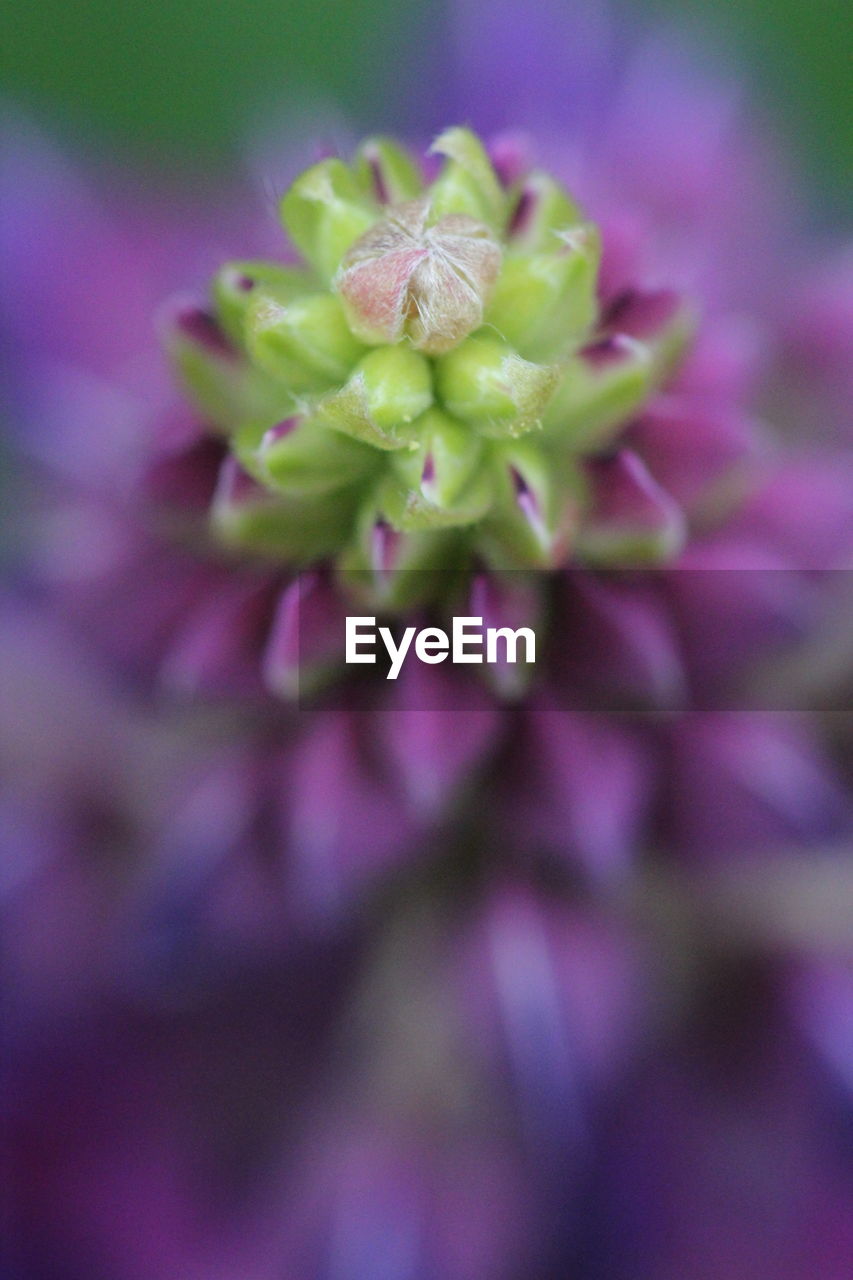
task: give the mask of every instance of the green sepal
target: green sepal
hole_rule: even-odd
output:
[[[368,198],[352,171],[339,158],[328,158],[304,172],[294,183],[282,199],[280,208],[282,220],[293,241],[326,283],[332,280],[346,251],[378,218],[378,208]]]
[[[445,157],[445,162],[438,177],[429,188],[431,207],[431,220],[435,222],[445,215],[457,213],[465,214],[485,223],[498,233],[503,229],[507,213],[507,198],[480,139],[469,129],[458,127],[446,129],[433,143],[429,151]]]
[[[660,387],[675,373],[695,336],[699,320],[696,308],[687,300],[682,299],[669,321],[648,343],[651,352],[652,368],[652,380],[654,388]]]
[[[406,343],[395,346],[379,347],[369,352],[359,361],[346,384],[338,391],[322,399],[317,406],[317,412],[332,427],[379,449],[392,450],[416,447],[416,432],[411,424],[433,404],[432,380],[429,362]]]
[[[245,323],[246,343],[252,359],[264,370],[296,391],[320,390],[344,381],[366,349],[350,332],[339,297],[329,293],[313,293],[296,297],[282,303],[264,291],[258,291],[247,311]]]
[[[537,427],[559,380],[559,370],[555,367],[539,365],[524,359],[499,339],[480,334],[469,337],[457,347],[436,361],[436,390],[441,401],[450,414],[476,426],[482,434],[495,438],[516,438]]]
[[[419,169],[407,151],[392,140],[384,137],[374,137],[364,141],[357,150],[353,164],[355,175],[362,188],[367,194],[383,203],[395,204],[417,198],[423,191],[423,179]]]
[[[242,348],[245,344],[245,326],[246,316],[259,291],[283,304],[312,289],[312,275],[306,269],[262,261],[239,261],[226,263],[215,275],[212,284],[212,293],[217,317],[223,330],[234,343]]]
[[[643,341],[618,332],[580,352],[566,363],[561,381],[543,419],[546,436],[578,453],[595,451],[607,445],[642,405],[667,379],[677,365],[693,333],[696,319],[691,308],[681,305],[656,332]]]

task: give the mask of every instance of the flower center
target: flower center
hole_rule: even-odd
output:
[[[434,356],[450,350],[483,322],[484,306],[498,276],[501,262],[501,247],[486,225],[465,214],[448,214],[430,224],[430,199],[422,198],[392,206],[385,217],[364,233],[346,253],[335,283],[344,304],[348,322],[353,334],[366,343],[396,343],[407,335],[416,348]]]

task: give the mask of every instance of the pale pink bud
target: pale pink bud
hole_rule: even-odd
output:
[[[484,305],[500,269],[501,249],[486,225],[465,214],[449,214],[429,225],[430,203],[426,197],[390,207],[386,216],[358,239],[345,256],[336,282],[353,334],[369,344],[395,343],[408,334],[415,347],[431,355],[448,351],[482,323]]]

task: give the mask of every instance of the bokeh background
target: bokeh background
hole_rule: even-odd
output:
[[[441,0],[333,0],[243,0],[239,3],[217,3],[212,0],[172,0],[167,4],[133,4],[126,0],[43,0],[37,5],[1,0],[5,90],[56,131],[100,153],[171,169],[207,171],[233,159],[263,116],[299,103],[332,102],[364,126],[386,121],[382,100],[394,66],[402,79],[410,68],[410,45],[429,31],[431,15],[441,13]],[[853,113],[850,109],[851,8],[845,0],[613,0],[628,22],[660,18],[697,33],[708,55],[743,71],[758,103],[783,134],[807,185],[816,221],[835,221],[843,206],[853,158]]]

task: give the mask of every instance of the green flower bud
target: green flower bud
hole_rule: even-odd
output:
[[[246,360],[242,352],[234,346],[210,312],[192,303],[174,306],[162,325],[165,346],[178,378],[188,396],[209,425],[226,432],[232,431],[243,421],[276,412],[275,407],[280,397],[267,377]]]
[[[582,482],[576,471],[564,461],[557,462],[526,440],[500,446],[498,493],[494,505],[478,529],[475,547],[486,561],[497,568],[553,568],[564,562],[573,544],[581,515]]]
[[[463,543],[458,530],[434,529],[427,531],[406,531],[394,529],[376,508],[368,506],[361,511],[355,538],[344,550],[338,560],[339,579],[349,594],[376,609],[392,611],[407,609],[421,604],[433,597],[439,584],[447,588],[463,560]]]
[[[357,151],[354,164],[355,173],[364,190],[381,204],[394,204],[414,199],[422,193],[423,179],[419,170],[407,152],[391,140],[384,138],[373,138],[365,141]]]
[[[277,494],[258,484],[242,470],[233,458],[224,464],[210,514],[211,527],[219,540],[227,547],[294,566],[308,564],[331,554],[349,537],[355,521],[360,495],[357,489],[338,490],[332,495]]]
[[[433,143],[444,162],[431,184],[405,150],[384,137],[367,140],[349,165],[338,159],[323,160],[298,178],[281,202],[282,219],[306,265],[238,261],[224,266],[213,281],[211,308],[178,308],[166,328],[167,346],[182,381],[210,427],[227,433],[230,455],[212,508],[212,529],[223,544],[294,566],[326,562],[377,609],[399,609],[447,593],[453,572],[465,577],[475,556],[500,569],[552,568],[574,557],[608,565],[621,557],[667,558],[680,546],[684,523],[620,444],[619,435],[678,365],[692,332],[693,315],[674,294],[628,290],[603,306],[599,297],[600,236],[564,189],[546,173],[534,172],[508,189],[501,184],[479,139],[467,129],[451,128]]]
[[[544,429],[550,438],[579,453],[595,450],[603,447],[647,398],[653,386],[653,367],[651,353],[646,345],[624,337],[615,337],[594,344],[567,363],[558,388],[544,418]]]
[[[558,233],[563,247],[548,253],[511,253],[506,258],[485,316],[486,321],[525,358],[543,361],[565,354],[570,345],[589,330],[598,315],[596,288],[601,249],[599,233],[591,223]]]
[[[365,349],[353,336],[346,322],[340,300],[329,293],[306,294],[281,303],[264,291],[257,291],[245,318],[246,343],[250,354],[260,367],[296,391],[326,388],[344,380]]]
[[[433,403],[431,368],[424,358],[406,345],[375,349],[363,357],[342,389],[318,402],[318,413],[332,427],[384,451],[415,447],[411,424]]]
[[[554,252],[560,235],[570,229],[583,225],[583,214],[564,188],[546,173],[535,171],[527,176],[519,192],[508,229],[508,242],[513,250],[533,254]]]
[[[492,337],[475,335],[436,362],[436,390],[443,404],[452,415],[477,426],[483,435],[498,437],[519,437],[539,425],[542,415],[559,381],[559,372],[556,368],[538,365],[523,359],[504,343]]]
[[[365,196],[354,175],[339,159],[331,158],[319,163],[299,177],[281,201],[282,220],[294,243],[324,281],[330,282],[349,246],[372,225],[376,217],[376,210]]]
[[[251,468],[252,473],[273,489],[288,494],[325,494],[360,481],[366,481],[378,471],[380,464],[376,451],[331,429],[316,419],[293,417],[279,423],[265,431],[254,451],[254,464]]]
[[[259,291],[283,304],[311,289],[311,275],[303,269],[259,261],[230,262],[219,270],[213,280],[212,291],[216,316],[222,329],[235,345],[242,348],[245,343],[245,325],[247,313]]]
[[[468,129],[456,127],[445,130],[435,141],[430,149],[431,153],[447,157],[441,173],[430,189],[432,219],[437,220],[448,214],[464,214],[484,222],[496,232],[502,232],[506,221],[508,201],[481,141]]]
[[[545,415],[544,426],[547,435],[579,453],[595,451],[605,446],[634,413],[663,382],[679,359],[692,331],[693,316],[674,294],[632,295],[620,303],[618,311],[610,318],[609,333],[587,346],[566,364],[560,385]]]
[[[484,445],[465,425],[456,422],[437,409],[431,409],[416,422],[419,444],[417,450],[394,455],[390,474],[380,492],[380,503],[387,520],[398,530],[428,529],[469,525],[483,517],[492,502],[493,480]]]

